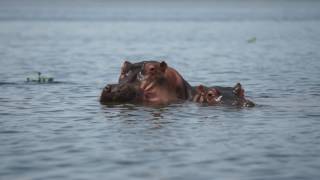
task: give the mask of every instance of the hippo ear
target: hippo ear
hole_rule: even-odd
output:
[[[132,63],[126,60],[124,61],[122,66],[125,67],[132,65]]]
[[[165,71],[167,67],[167,65],[165,61],[162,61],[160,64],[160,69],[162,72],[166,72]]]
[[[233,91],[233,93],[237,96],[243,98],[244,96],[244,89],[243,89],[241,84],[239,83],[238,83],[234,86]]]
[[[199,93],[206,91],[205,90],[204,86],[203,85],[199,85],[199,87],[198,85],[196,89],[197,93]]]
[[[217,95],[220,96],[221,96],[221,92],[220,91],[216,89]]]
[[[126,73],[126,72],[132,64],[132,63],[128,61],[124,61],[121,67],[121,73]]]
[[[235,89],[241,89],[242,87],[242,86],[239,82],[232,88]]]

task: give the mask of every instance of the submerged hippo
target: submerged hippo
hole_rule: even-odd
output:
[[[242,107],[252,107],[256,105],[251,101],[245,98],[244,91],[241,84],[237,83],[234,87],[223,87],[219,86],[207,87],[200,85],[197,87],[195,87],[193,98],[193,101],[196,102],[209,105],[228,105]]]
[[[244,95],[244,90],[239,82],[233,87],[223,87],[219,86],[207,87],[201,85],[197,87],[191,87],[189,83],[174,69],[168,66],[164,61],[160,62],[156,61],[144,61],[133,63],[125,61],[121,68],[121,72],[119,77],[118,84],[112,84],[105,87],[101,93],[100,102],[104,104],[107,103],[140,103],[157,105],[158,104],[167,104],[184,100],[191,100],[199,103],[211,105],[228,105],[246,107],[252,107],[256,104],[246,99]]]

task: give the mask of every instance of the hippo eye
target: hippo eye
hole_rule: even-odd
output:
[[[107,86],[103,89],[107,92],[111,92],[111,90],[112,90],[110,85]]]
[[[127,75],[127,73],[125,72],[121,72],[121,78],[125,78]]]
[[[208,96],[211,97],[214,95],[211,93],[209,93]]]
[[[150,67],[150,71],[154,71],[155,69],[153,66],[151,69]]]

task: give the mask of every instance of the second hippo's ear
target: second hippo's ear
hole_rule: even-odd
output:
[[[160,69],[162,72],[166,72],[165,71],[167,67],[167,65],[165,61],[162,61],[160,64]]]
[[[199,87],[198,85],[196,89],[197,93],[201,93],[205,91],[205,89],[203,85],[199,85]]]
[[[243,89],[241,84],[239,83],[238,83],[234,86],[233,91],[233,93],[237,96],[241,98],[245,97],[244,96],[244,89]]]

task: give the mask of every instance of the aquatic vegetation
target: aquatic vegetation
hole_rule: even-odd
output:
[[[257,39],[256,37],[253,37],[249,39],[246,41],[249,43],[254,43],[258,40]]]
[[[37,72],[38,77],[34,78],[36,77],[28,77],[26,78],[26,82],[42,83],[50,83],[54,82],[54,78],[52,77],[41,76],[42,73],[41,72]]]

